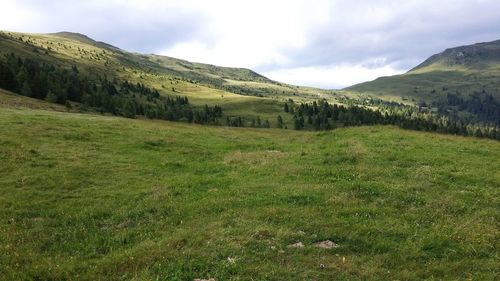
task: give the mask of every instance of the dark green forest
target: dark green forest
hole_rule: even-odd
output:
[[[293,100],[289,100],[284,106],[284,111],[293,115],[293,128],[297,130],[305,129],[322,130],[329,130],[341,126],[377,125],[375,124],[390,125],[395,125],[407,129],[443,133],[456,135],[482,137],[500,140],[500,134],[498,128],[497,123],[491,123],[484,125],[476,123],[470,123],[455,116],[448,116],[432,113],[428,108],[400,105],[380,106],[376,109],[356,105],[346,106],[334,104],[329,104],[325,99],[318,102],[294,104]]]

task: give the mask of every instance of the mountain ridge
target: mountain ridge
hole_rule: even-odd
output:
[[[107,49],[111,49],[117,51],[124,51],[118,47],[115,46],[101,41],[98,41],[84,34],[76,32],[62,31],[58,32],[52,33],[46,33],[47,35],[51,35],[64,38],[75,40],[79,41],[83,43],[94,45],[98,47],[103,47]]]
[[[410,73],[424,68],[436,63],[440,63],[446,66],[450,66],[461,65],[469,67],[473,67],[482,66],[477,64],[483,63],[483,67],[486,60],[489,64],[493,61],[500,62],[500,40],[493,40],[495,41],[477,43],[469,45],[464,45],[445,49],[444,51],[433,55],[420,64],[408,71]]]
[[[101,41],[98,41],[84,34],[75,32],[63,31],[59,32],[46,34],[74,40],[87,44],[89,44],[104,48],[122,52],[129,53],[144,57],[144,56],[168,61],[172,62],[185,68],[191,70],[195,68],[205,70],[206,72],[214,75],[223,73],[229,78],[236,78],[227,74],[232,71],[239,72],[246,75],[246,77],[259,81],[276,82],[253,70],[241,67],[227,67],[197,62],[193,62],[183,59],[153,53],[145,54],[127,51],[115,46]]]

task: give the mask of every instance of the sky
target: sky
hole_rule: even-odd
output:
[[[494,0],[269,0],[83,0],[0,0],[0,29],[9,31],[45,33],[67,31],[83,33],[96,40],[108,43],[129,51],[165,55],[188,60],[224,66],[250,68],[272,79],[292,84],[325,88],[341,88],[380,77],[406,72],[430,56],[451,47],[500,39],[500,1]]]

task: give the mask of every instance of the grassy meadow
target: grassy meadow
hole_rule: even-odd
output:
[[[500,148],[499,142],[410,131],[384,126],[346,128],[320,133],[288,130],[211,127],[161,121],[136,120],[105,116],[7,107],[0,107],[0,269],[0,280],[192,280],[196,278],[226,280],[499,280]],[[335,242],[337,247],[330,249],[316,248],[314,244],[325,239]],[[303,242],[304,248],[288,247],[297,242]]]

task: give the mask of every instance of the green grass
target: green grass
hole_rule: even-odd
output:
[[[285,130],[212,127],[157,121],[135,120],[94,115],[22,109],[0,108],[0,271],[1,280],[189,280],[212,277],[221,280],[492,280],[499,279],[499,227],[500,147],[499,142],[401,130],[393,127],[357,127],[319,133]],[[335,241],[340,247],[328,250],[312,247],[313,243],[327,239]],[[301,241],[307,246],[303,249],[293,249],[286,246]]]

